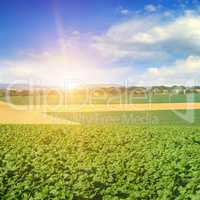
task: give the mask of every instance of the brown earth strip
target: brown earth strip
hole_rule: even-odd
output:
[[[0,123],[7,124],[74,124],[73,122],[65,120],[58,119],[36,111],[28,111],[16,110],[7,104],[3,102],[0,102]]]
[[[163,110],[179,110],[196,109],[200,109],[200,103],[163,103],[141,104],[121,104],[99,105],[101,104],[95,105],[64,105],[53,107],[55,106],[36,106],[38,107],[19,106],[11,105],[0,101],[0,123],[13,124],[77,124],[77,123],[69,121],[62,119],[55,118],[51,116],[45,114],[45,112],[100,112],[123,111],[140,111]]]
[[[96,112],[117,111],[141,111],[162,110],[179,110],[196,109],[200,109],[200,103],[149,103],[147,104],[107,104],[109,105],[101,104],[86,104],[82,105],[76,104],[52,106],[47,105],[31,106],[14,106],[14,108],[12,104],[13,109],[21,110],[26,111],[24,110],[43,112]]]

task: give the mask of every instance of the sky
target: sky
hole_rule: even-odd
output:
[[[56,85],[63,86],[70,83],[71,85],[82,84],[112,84],[141,85],[145,86],[156,85],[200,85],[200,0],[87,0],[0,0],[0,83],[21,83],[30,82],[34,84]]]

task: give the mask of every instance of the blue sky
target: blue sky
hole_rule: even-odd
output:
[[[154,1],[148,0],[58,0],[1,0],[0,5],[0,14],[1,18],[0,25],[0,82],[11,82],[17,80],[34,80],[50,84],[62,84],[68,79],[78,80],[86,84],[91,83],[121,83],[128,82],[135,85],[188,84],[199,82],[200,56],[200,23],[199,0],[158,0]]]
[[[143,10],[145,6],[150,5],[163,6],[163,10],[171,9],[180,12],[182,9],[180,3],[182,1],[166,0],[149,1],[135,0],[84,0],[42,0],[14,0],[10,1],[6,0],[2,0],[0,8],[1,18],[1,33],[0,38],[1,46],[1,50],[9,50],[21,48],[36,48],[41,47],[45,48],[51,42],[47,39],[56,39],[55,14],[55,9],[61,15],[64,24],[64,28],[69,31],[78,30],[81,32],[88,32],[99,33],[103,32],[113,24],[127,19],[127,17],[120,14],[120,11],[127,10],[134,12],[140,11],[142,14],[146,14]],[[191,0],[186,4],[188,8],[194,5]]]

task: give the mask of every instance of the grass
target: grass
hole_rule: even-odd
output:
[[[49,97],[44,99],[44,98],[41,97],[43,96],[11,96],[10,99],[10,103],[14,104],[15,105],[34,105],[47,104],[51,105],[58,104],[59,102],[59,98],[56,96],[49,96]],[[0,97],[0,101],[8,102],[6,98],[7,97]]]
[[[47,114],[52,115],[58,118],[62,118],[73,121],[79,122],[83,124],[116,124],[114,123],[122,124],[151,125],[196,125],[200,125],[200,110],[165,110],[163,111],[145,111],[123,112],[57,112],[49,113]]]
[[[44,98],[44,96],[12,96],[10,101],[14,104],[19,105],[26,105],[31,104],[35,105],[46,104],[53,105],[61,103],[62,104],[103,104],[107,103],[111,104],[128,103],[150,103],[148,102],[155,103],[174,103],[195,102],[200,102],[200,94],[189,94],[187,95],[157,95],[149,97],[147,96],[141,96],[127,97],[123,95],[121,96],[116,96],[94,97],[87,97],[82,95],[70,96],[62,96],[60,99],[58,96],[54,96],[52,95]],[[6,101],[6,97],[0,97],[1,102],[2,101]]]

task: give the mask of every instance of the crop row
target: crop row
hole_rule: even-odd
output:
[[[117,125],[108,125],[104,126],[92,125],[84,126],[18,125],[0,125],[0,199],[25,199],[29,200],[34,199],[48,199],[87,200],[111,200],[127,199],[131,200],[138,199],[199,199],[200,193],[200,128],[172,127],[154,127],[125,125],[121,126]]]

